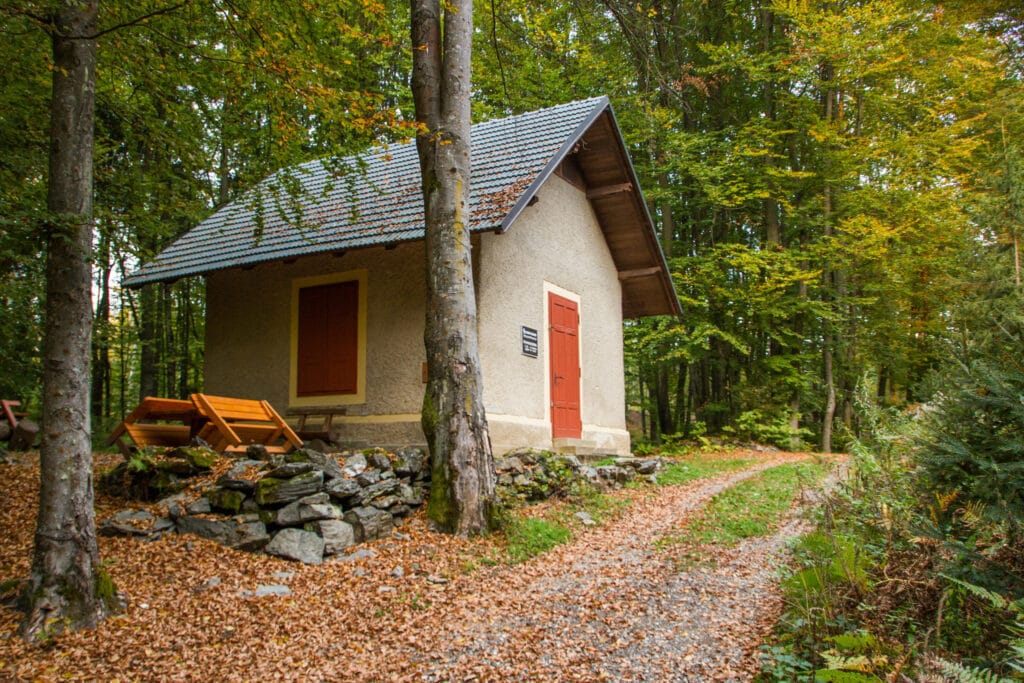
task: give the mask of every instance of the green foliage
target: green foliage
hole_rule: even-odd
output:
[[[1024,320],[1016,316],[1012,319],[993,320],[990,340],[979,349],[967,347],[967,358],[955,362],[943,374],[945,385],[925,419],[918,455],[929,485],[940,495],[956,492],[963,503],[978,503],[983,520],[1004,526],[1008,543],[1020,543],[1024,534],[1024,405],[1021,400],[1024,390],[1024,366],[1019,361],[1019,350],[1024,344]],[[955,510],[948,510],[946,520],[950,522]]]
[[[722,431],[727,435],[734,436],[742,440],[774,445],[787,450],[813,434],[810,429],[804,428],[792,429],[787,415],[780,415],[773,417],[766,416],[759,410],[749,410],[740,414],[732,425],[724,427]]]

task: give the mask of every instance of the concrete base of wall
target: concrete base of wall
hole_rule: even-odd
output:
[[[552,439],[549,425],[544,421],[503,415],[489,415],[488,420],[493,454],[499,456],[515,449],[531,448],[584,455],[607,455],[624,456],[630,454],[630,436],[625,430],[589,425],[584,425],[581,439]],[[373,447],[396,449],[408,446],[426,447],[419,420],[411,416],[371,416],[350,418],[336,417],[332,426],[331,436],[333,441],[347,448],[358,449]]]

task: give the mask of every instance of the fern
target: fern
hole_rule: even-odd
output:
[[[957,683],[1016,683],[1011,679],[1003,677],[989,670],[978,667],[968,667],[946,660],[940,659],[936,661],[944,675],[948,677],[950,681]]]

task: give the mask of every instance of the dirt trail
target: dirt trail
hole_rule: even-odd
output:
[[[719,492],[779,462],[773,460],[747,470],[684,487],[667,487],[633,506],[613,525],[591,532],[524,565],[470,578],[460,587],[465,596],[501,595],[501,603],[487,607],[472,597],[452,607],[446,627],[431,636],[423,649],[434,653],[425,659],[424,680],[469,680],[473,674],[483,680],[648,681],[746,680],[757,663],[756,649],[778,614],[780,600],[775,585],[778,554],[787,539],[799,532],[794,521],[769,538],[755,539],[706,561],[682,569],[655,548],[656,540],[670,533]],[[455,644],[443,650],[441,643]]]

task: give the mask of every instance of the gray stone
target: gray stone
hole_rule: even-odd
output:
[[[413,509],[407,505],[401,504],[396,504],[388,509],[388,512],[395,518],[403,518],[409,515],[413,512]]]
[[[246,455],[248,459],[263,461],[270,461],[272,457],[263,444],[250,444],[246,450]]]
[[[324,476],[322,471],[316,470],[287,479],[281,479],[270,477],[264,477],[257,482],[255,493],[255,499],[261,506],[272,506],[284,504],[294,501],[319,491],[323,483]]]
[[[525,467],[523,462],[518,456],[510,456],[505,458],[507,470],[516,474],[523,474],[525,471]]]
[[[387,470],[380,470],[380,480],[395,479],[396,477],[395,472],[389,469]]]
[[[371,549],[361,548],[349,554],[344,554],[337,557],[341,561],[352,561],[376,557],[377,553]]]
[[[504,486],[509,486],[513,485],[514,481],[512,475],[507,473],[502,473],[497,476],[497,485]]]
[[[622,467],[610,465],[596,467],[596,469],[600,477],[605,480],[619,484],[627,482],[631,477],[632,472]]]
[[[510,471],[510,466],[506,458],[502,457],[494,457],[494,469],[496,473],[504,473]]]
[[[239,477],[234,477],[226,474],[217,479],[216,485],[222,488],[247,493],[253,492],[255,488],[255,481]]]
[[[400,502],[399,496],[393,495],[384,495],[376,498],[368,503],[370,505],[379,509],[384,510],[397,506]]]
[[[315,526],[319,535],[324,539],[324,555],[336,555],[355,544],[355,533],[353,527],[345,521],[334,519],[316,521]]]
[[[202,584],[201,585],[201,589],[209,589],[214,588],[222,584],[222,579],[218,576],[213,576]]]
[[[602,480],[596,468],[584,465],[580,468],[579,472],[580,476],[593,485],[598,486],[602,485]]]
[[[290,580],[295,577],[295,572],[282,571],[280,572],[276,572],[272,574],[272,578],[277,581],[282,582]]]
[[[263,523],[258,521],[242,521],[217,519],[215,520],[192,516],[180,518],[177,525],[179,533],[190,534],[209,539],[226,546],[243,550],[257,550],[266,545],[270,538]]]
[[[340,465],[332,454],[313,451],[307,451],[309,462],[313,463],[316,468],[323,471],[326,479],[339,479],[345,476]]]
[[[393,529],[393,518],[391,514],[370,506],[360,506],[345,513],[344,518],[354,529],[356,542],[366,542],[387,536]]]
[[[529,478],[522,474],[518,474],[513,477],[513,484],[518,487],[528,487],[532,483]]]
[[[291,590],[288,586],[277,584],[269,584],[265,585],[258,585],[255,591],[255,597],[280,596],[287,596],[292,594]]]
[[[636,469],[639,474],[646,475],[650,475],[655,473],[660,469],[661,463],[657,458],[651,458],[647,459],[641,460]]]
[[[311,472],[315,469],[315,465],[311,462],[287,462],[275,468],[266,474],[266,477],[281,479],[288,479]]]
[[[563,463],[574,472],[577,472],[581,469],[582,465],[578,458],[574,455],[568,454],[563,455],[557,455],[551,458],[552,461]]]
[[[590,514],[584,511],[579,511],[574,514],[574,517],[580,521],[584,526],[593,526],[597,524],[590,515]]]
[[[325,544],[323,539],[315,533],[295,528],[286,528],[279,531],[265,547],[265,553],[306,564],[320,564],[323,558]]]
[[[391,572],[391,576],[394,578],[403,578],[405,575],[404,567],[400,566],[395,566]]]
[[[368,465],[382,471],[392,469],[393,465],[389,457],[384,453],[371,453],[367,458]]]
[[[191,515],[210,513],[212,510],[209,499],[201,497],[186,506],[186,511]]]
[[[318,492],[293,502],[278,510],[276,518],[276,523],[281,526],[298,526],[311,521],[330,519],[337,519],[341,517],[341,513],[335,505],[330,504],[330,496],[324,492]]]
[[[406,447],[396,452],[397,462],[393,468],[396,473],[399,477],[407,476],[416,479],[420,479],[424,477],[428,474],[428,470],[426,466],[426,455],[420,448]]]
[[[332,498],[341,501],[345,501],[362,491],[362,487],[353,479],[343,478],[334,479],[327,483],[324,489]]]
[[[112,516],[112,519],[119,522],[150,522],[154,520],[154,516],[149,512],[145,510],[132,510],[131,509],[121,511]]]
[[[171,530],[175,528],[175,522],[169,518],[157,518],[152,525],[152,532],[161,532]]]
[[[184,501],[186,497],[184,493],[177,493],[157,501],[156,505],[169,508],[173,504],[177,504],[180,506]]]
[[[353,477],[363,472],[368,466],[366,457],[360,453],[356,453],[346,458],[345,463],[342,469],[345,474]]]
[[[381,474],[379,470],[375,469],[368,469],[354,477],[361,486],[366,487],[373,485],[381,480]]]
[[[302,450],[320,452],[318,453],[325,454],[331,452],[333,447],[328,443],[323,440],[318,438],[305,440]]]
[[[418,506],[422,504],[424,500],[423,492],[407,484],[400,484],[398,491],[398,494],[402,503],[411,506]]]
[[[234,478],[235,477],[240,477],[246,473],[249,469],[260,469],[265,466],[265,462],[257,460],[245,459],[236,462],[228,471],[225,476]]]
[[[397,494],[401,490],[401,485],[399,481],[395,479],[389,479],[368,485],[353,497],[352,502],[354,506],[360,506],[370,504],[375,500],[383,497]]]
[[[100,536],[109,537],[113,536],[140,537],[150,535],[153,531],[150,524],[154,519],[152,514],[144,510],[124,510],[117,513],[99,525],[97,532]]]

